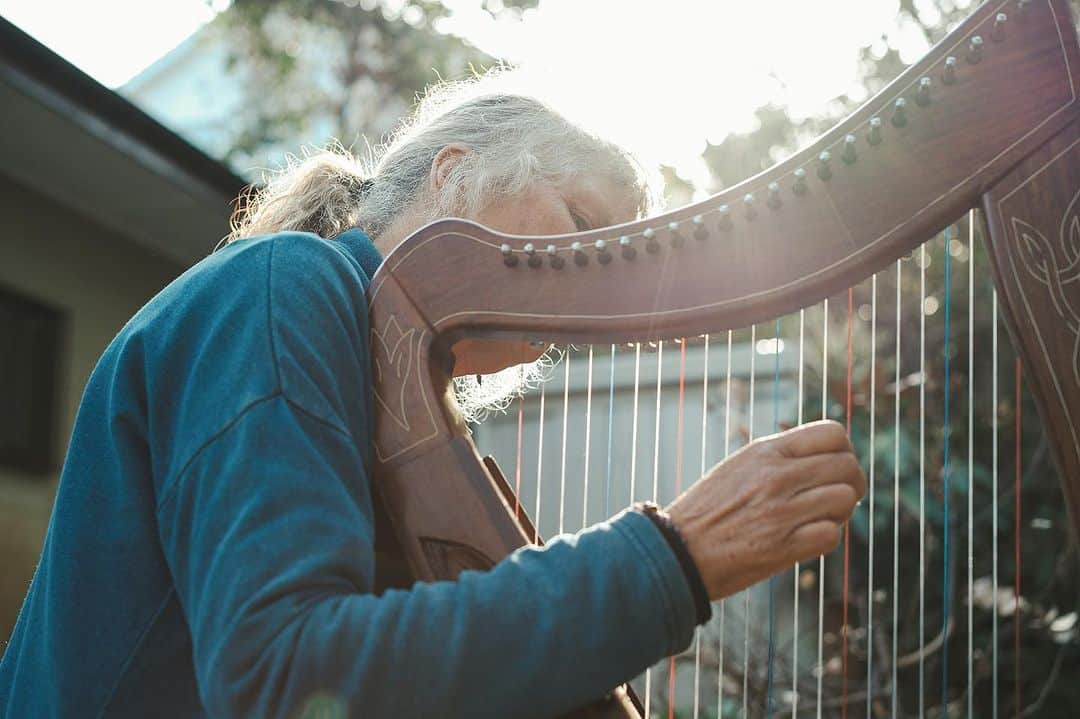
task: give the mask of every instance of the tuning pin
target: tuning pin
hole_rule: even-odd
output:
[[[892,125],[896,127],[904,127],[907,123],[906,107],[907,101],[903,98],[898,98],[895,102],[893,108],[893,114],[891,120]]]
[[[657,253],[660,249],[659,243],[656,241],[655,232],[652,228],[646,228],[641,235],[646,239],[646,251],[651,254]]]
[[[1019,16],[1021,20],[1025,19],[1028,15],[1032,0],[1019,0],[1018,3]]]
[[[554,269],[561,269],[564,265],[564,260],[558,253],[557,247],[553,244],[549,244],[546,249],[546,252],[549,258],[549,264]]]
[[[704,218],[700,214],[693,216],[692,221],[694,228],[693,237],[698,241],[705,241],[708,237],[708,231],[704,223]]]
[[[842,159],[846,164],[853,164],[857,161],[856,147],[857,139],[855,135],[847,134],[843,142]]]
[[[676,248],[681,247],[684,243],[684,239],[682,235],[679,231],[679,223],[673,221],[668,224],[668,228],[670,235],[670,242],[672,246]]]
[[[870,119],[868,124],[869,128],[867,139],[869,144],[873,146],[880,145],[883,139],[881,131],[882,123],[881,119],[875,116]]]
[[[718,217],[718,227],[722,230],[730,230],[732,227],[732,221],[730,215],[730,207],[726,204],[722,204],[717,209]]]
[[[745,216],[747,220],[753,220],[757,215],[755,204],[755,196],[751,193],[745,194],[743,199]]]
[[[527,265],[532,268],[539,268],[542,264],[542,258],[537,255],[535,247],[532,243],[528,243],[522,248],[527,257]]]
[[[831,158],[831,153],[826,150],[819,153],[818,158],[817,174],[820,179],[824,181],[830,180],[832,176],[832,172],[830,164]]]
[[[976,35],[971,38],[968,46],[967,59],[969,63],[976,64],[982,60],[982,54],[983,40],[981,36]]]
[[[612,256],[608,250],[606,241],[602,239],[598,239],[595,243],[595,248],[598,254],[597,259],[600,264],[605,265],[611,261]]]
[[[621,250],[622,257],[627,260],[631,260],[635,258],[636,255],[636,251],[629,236],[623,236],[619,237],[619,243]]]
[[[767,205],[772,209],[777,209],[781,206],[780,187],[779,183],[774,181],[769,183],[767,187],[768,194],[767,199]]]
[[[804,168],[797,168],[793,174],[795,179],[792,190],[797,195],[801,195],[805,194],[807,190],[806,177],[806,172]]]
[[[505,243],[501,245],[500,250],[503,256],[504,264],[509,267],[515,267],[518,263],[518,257],[514,254],[510,244]]]
[[[995,16],[995,20],[992,28],[991,37],[993,41],[1002,41],[1005,37],[1005,24],[1007,21],[1007,15],[1004,13],[999,13]]]
[[[931,101],[930,91],[932,82],[929,77],[924,77],[920,79],[916,95],[916,104],[922,107],[929,105]]]
[[[946,57],[942,78],[944,84],[949,85],[956,83],[956,70],[958,63],[957,58],[953,56]]]
[[[588,255],[584,252],[582,242],[576,241],[572,243],[571,247],[574,257],[575,264],[579,266],[585,266],[588,262]]]

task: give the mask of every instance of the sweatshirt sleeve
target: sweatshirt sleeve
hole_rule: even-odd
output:
[[[364,324],[333,290],[343,268],[325,272],[301,272],[275,300],[274,350],[282,378],[280,390],[248,405],[188,461],[157,508],[162,544],[191,631],[196,674],[203,703],[212,716],[550,717],[601,695],[664,656],[684,649],[692,639],[695,611],[690,589],[672,550],[649,519],[629,511],[578,534],[556,538],[543,548],[522,548],[486,572],[464,572],[457,582],[423,583],[374,595],[374,525],[365,447],[369,441],[366,413],[350,411],[344,398],[368,370],[351,351],[365,340]],[[298,341],[309,362],[298,361],[288,348]],[[292,312],[301,312],[304,323],[290,322]]]

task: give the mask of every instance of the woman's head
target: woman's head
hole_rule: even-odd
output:
[[[463,217],[507,233],[527,235],[561,234],[633,220],[651,210],[655,198],[642,170],[627,152],[575,125],[536,98],[503,89],[513,78],[499,72],[456,83],[442,84],[428,91],[412,115],[364,162],[338,146],[291,160],[234,218],[228,241],[286,230],[312,232],[327,238],[357,226],[366,232],[384,255],[421,226],[443,217]],[[458,404],[466,419],[477,420],[489,409],[503,406],[514,394],[539,379],[547,360],[535,361],[539,351],[524,344],[466,339],[453,346]],[[483,382],[473,378],[474,372],[487,375]]]
[[[460,82],[442,84],[428,91],[411,116],[363,162],[338,146],[293,160],[264,187],[234,219],[230,240],[284,230],[312,231],[327,238],[352,227],[362,228],[385,252],[425,223],[446,216],[467,217],[501,230],[518,234],[551,234],[635,219],[650,208],[654,198],[641,170],[626,151],[574,125],[536,98],[506,90],[509,73],[499,72]]]

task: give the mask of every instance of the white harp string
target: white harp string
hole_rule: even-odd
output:
[[[975,297],[975,225],[976,215],[974,210],[969,210],[968,271],[968,376],[968,480],[967,484],[968,502],[967,564],[968,574],[967,602],[968,610],[967,682],[966,698],[968,719],[973,719],[973,635],[974,555],[973,543],[974,503],[974,395],[975,388],[974,371]]]
[[[800,569],[800,565],[797,561],[794,567],[793,590],[793,626],[792,649],[792,687],[791,691],[792,711],[792,719],[796,719],[799,704],[798,681],[798,654],[799,620]],[[796,424],[801,425],[803,421],[804,366],[805,328],[805,309],[800,309],[799,316],[799,336],[797,382],[797,415]]]
[[[545,413],[546,383],[542,382],[540,386],[539,416],[538,429],[537,474],[536,486],[535,519],[534,525],[535,529],[534,543],[538,543],[541,517],[542,495],[544,429],[545,425],[544,417]]]
[[[868,457],[869,464],[868,489],[868,569],[866,647],[866,716],[872,717],[873,685],[872,661],[873,657],[873,619],[874,593],[875,485],[875,466],[876,358],[877,274],[873,274],[871,281],[870,381],[869,428]]]
[[[571,354],[572,349],[568,348],[564,358],[564,384],[562,430],[561,465],[558,529],[559,534],[564,533],[566,476],[567,441],[569,397]]]
[[[998,495],[998,387],[998,305],[996,288],[992,292],[992,385],[991,400],[992,458],[992,485],[991,489],[992,521],[992,636],[991,642],[992,652],[992,719],[997,719],[998,715],[998,585],[998,522],[999,518]]]
[[[925,710],[924,670],[925,666],[925,559],[926,555],[925,538],[925,392],[926,388],[925,345],[926,296],[925,281],[927,261],[926,243],[920,247],[920,287],[919,306],[920,328],[920,369],[919,386],[920,390],[919,429],[919,568],[918,637],[918,719],[923,719]]]
[[[744,614],[743,618],[744,630],[742,705],[744,719],[748,716],[748,688],[751,614],[751,598],[752,586],[743,590],[744,604]],[[748,434],[748,441],[752,441],[754,437],[754,408],[756,341],[756,325],[751,325],[750,354],[750,367],[747,428]]]
[[[588,353],[587,368],[586,402],[585,417],[585,438],[583,481],[583,499],[581,528],[587,527],[588,511],[589,483],[590,449],[591,443],[591,414],[592,400],[594,347],[590,344]]]
[[[898,719],[898,609],[899,587],[899,519],[900,497],[900,430],[901,368],[902,268],[902,260],[898,259],[896,263],[895,334],[894,426],[893,489],[893,556],[892,599],[892,651],[890,691],[891,699],[891,718]]]
[[[822,687],[824,671],[823,657],[824,621],[824,592],[825,570],[825,554],[819,558],[818,581],[817,663],[815,669],[817,683],[816,718],[821,719],[823,706]],[[828,415],[828,329],[829,324],[828,311],[828,299],[823,300],[822,376],[822,419],[826,419]]]
[[[723,455],[725,459],[729,456],[731,428],[730,422],[731,414],[732,358],[733,332],[728,330],[727,335],[726,366]],[[721,598],[719,606],[719,647],[718,670],[718,692],[717,717],[722,716],[723,706],[724,672],[725,644],[725,612],[726,600]]]
[[[703,369],[702,402],[701,443],[699,477],[703,477],[707,469],[707,433],[708,399],[709,361],[710,336],[706,333],[703,337]],[[693,719],[699,719],[700,713],[700,688],[702,627],[698,626],[695,631],[694,699],[693,704]]]

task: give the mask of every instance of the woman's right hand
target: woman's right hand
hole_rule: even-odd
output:
[[[726,597],[793,565],[831,551],[838,543],[840,529],[866,491],[866,480],[842,425],[826,419],[750,442],[715,467],[665,509],[686,543],[712,601]]]

